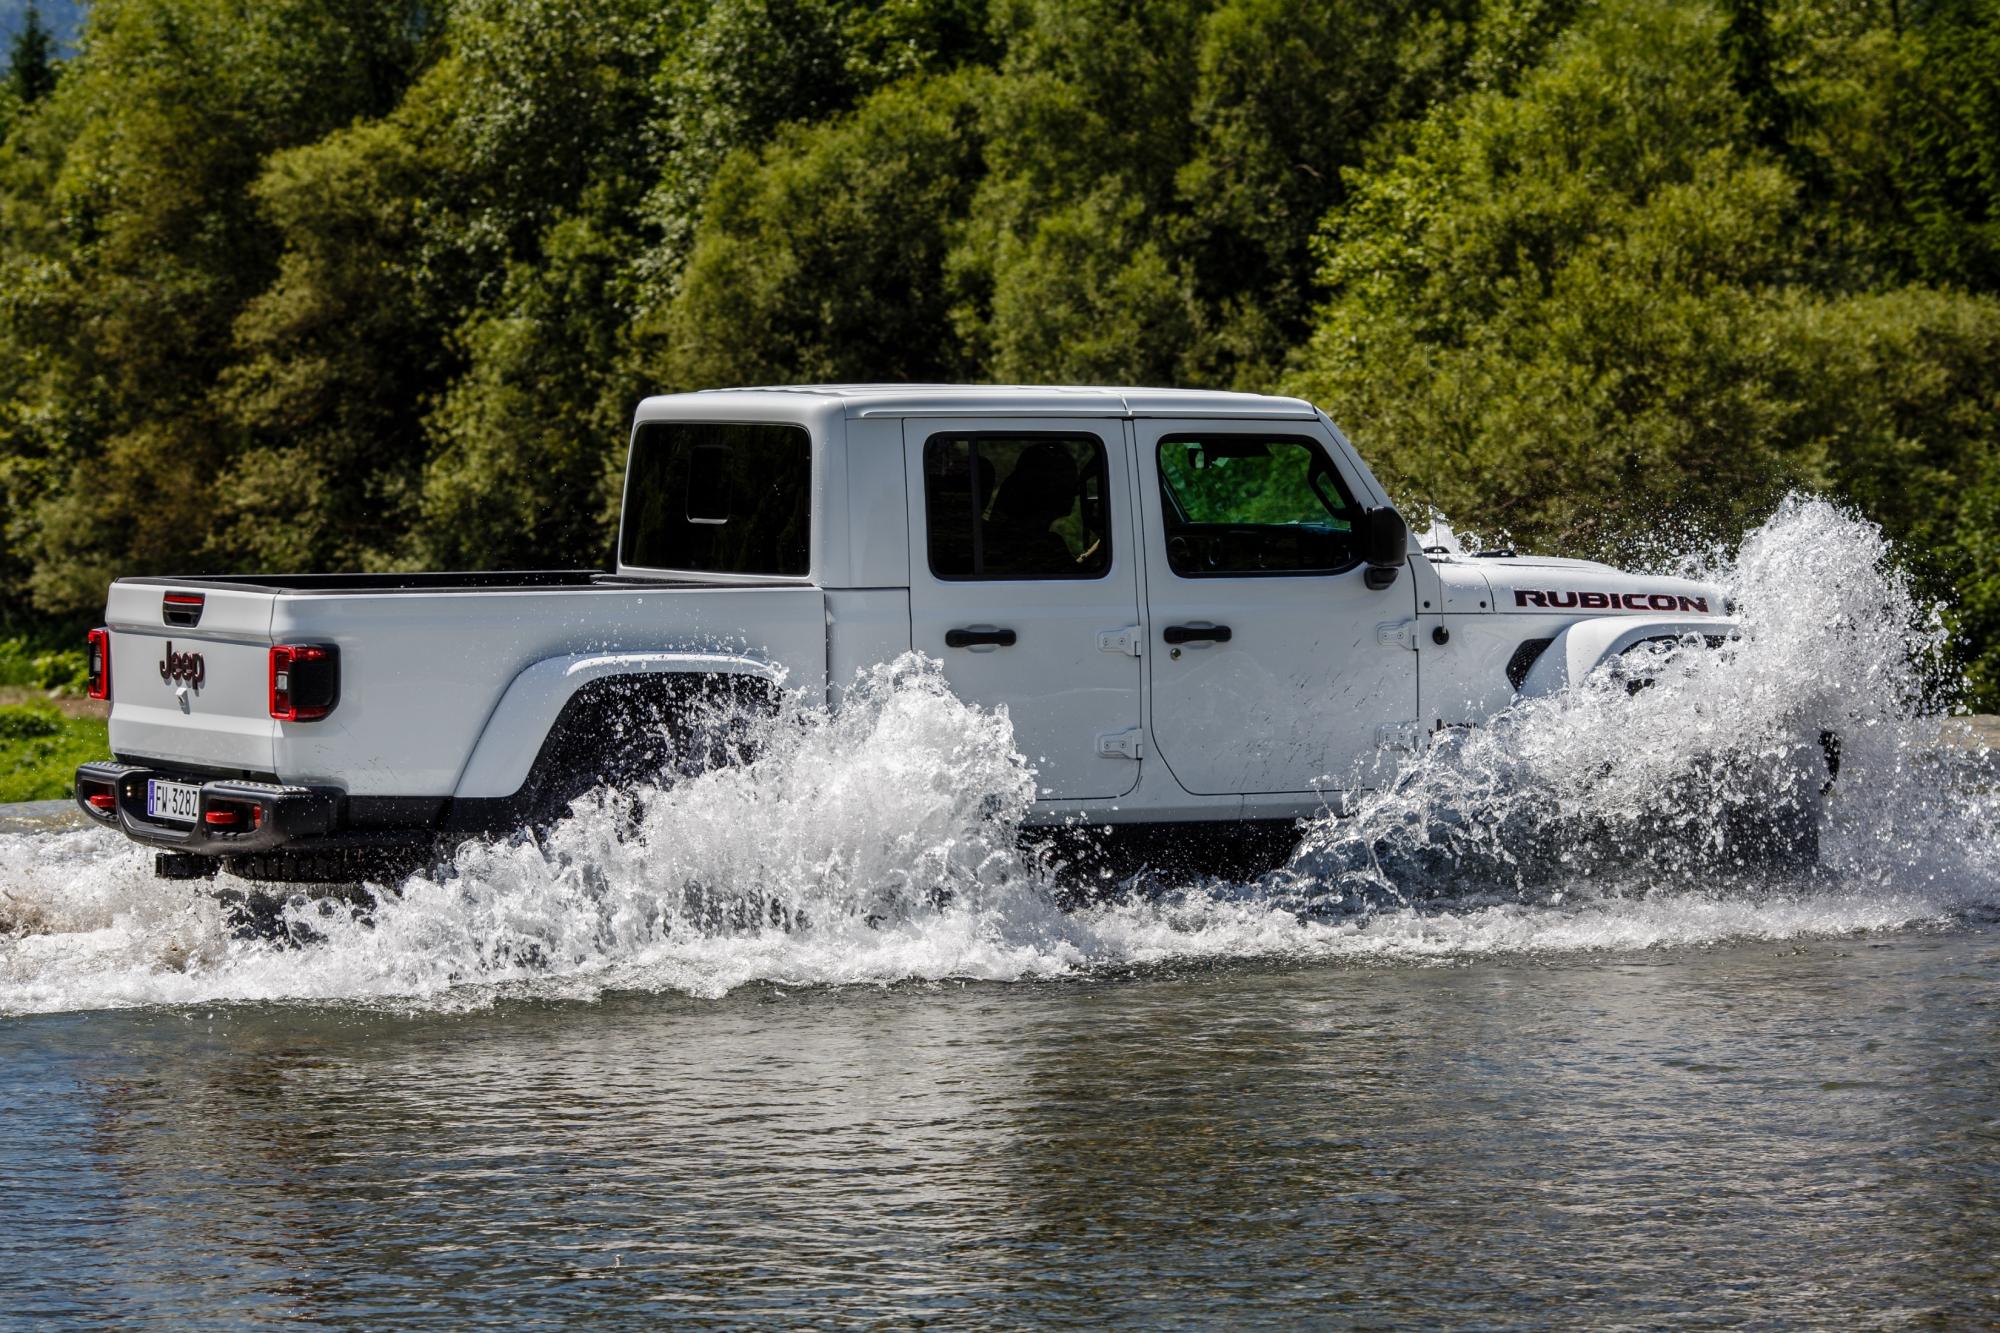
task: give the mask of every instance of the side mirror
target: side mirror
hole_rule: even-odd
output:
[[[1365,510],[1357,532],[1359,551],[1367,567],[1364,578],[1367,588],[1379,591],[1391,587],[1407,557],[1408,531],[1406,523],[1393,507],[1384,506]]]

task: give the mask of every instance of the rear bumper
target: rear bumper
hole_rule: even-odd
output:
[[[177,852],[224,857],[270,851],[285,847],[338,845],[346,841],[339,833],[344,795],[336,789],[281,785],[239,778],[205,778],[110,761],[81,764],[75,775],[74,792],[78,805],[93,823],[118,829],[136,842]],[[197,818],[192,824],[157,819],[147,815],[147,781],[156,778],[200,786]]]

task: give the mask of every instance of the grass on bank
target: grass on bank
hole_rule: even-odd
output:
[[[49,699],[0,705],[0,803],[64,798],[70,794],[75,767],[84,761],[108,757],[107,727],[103,718],[90,715],[72,715]]]
[[[0,803],[64,798],[70,794],[74,768],[81,762],[109,755],[104,708],[84,698],[87,671],[83,651],[55,649],[20,638],[0,639]]]
[[[87,685],[87,662],[85,652],[79,648],[57,648],[22,637],[0,639],[0,690],[48,692],[56,696],[83,696]]]

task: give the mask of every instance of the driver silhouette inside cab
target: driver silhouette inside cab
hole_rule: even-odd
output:
[[[1077,575],[1080,556],[1051,526],[1077,509],[1080,501],[1079,463],[1063,444],[1047,441],[1030,445],[1020,455],[1012,472],[1002,481],[988,509],[982,529],[988,569],[996,575],[1027,578]]]

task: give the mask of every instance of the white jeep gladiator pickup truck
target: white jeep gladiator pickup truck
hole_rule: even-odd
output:
[[[642,777],[665,762],[674,717],[714,698],[755,705],[794,690],[833,706],[860,669],[914,651],[940,660],[952,688],[969,703],[1006,707],[1040,790],[1032,822],[1225,836],[1235,829],[1289,829],[1297,818],[1351,801],[1387,752],[1414,748],[1428,732],[1487,719],[1521,695],[1552,692],[1642,642],[1728,633],[1728,610],[1715,586],[1505,552],[1456,557],[1422,551],[1366,465],[1326,414],[1297,399],[1214,392],[1095,388],[836,386],[711,391],[646,399],[635,413],[615,571],[123,578],[110,587],[105,627],[90,634],[93,695],[110,701],[111,760],[78,768],[75,797],[89,817],[157,849],[160,875],[196,879],[224,867],[255,880],[354,880],[359,859],[431,855],[461,840],[549,821],[595,784]]]

